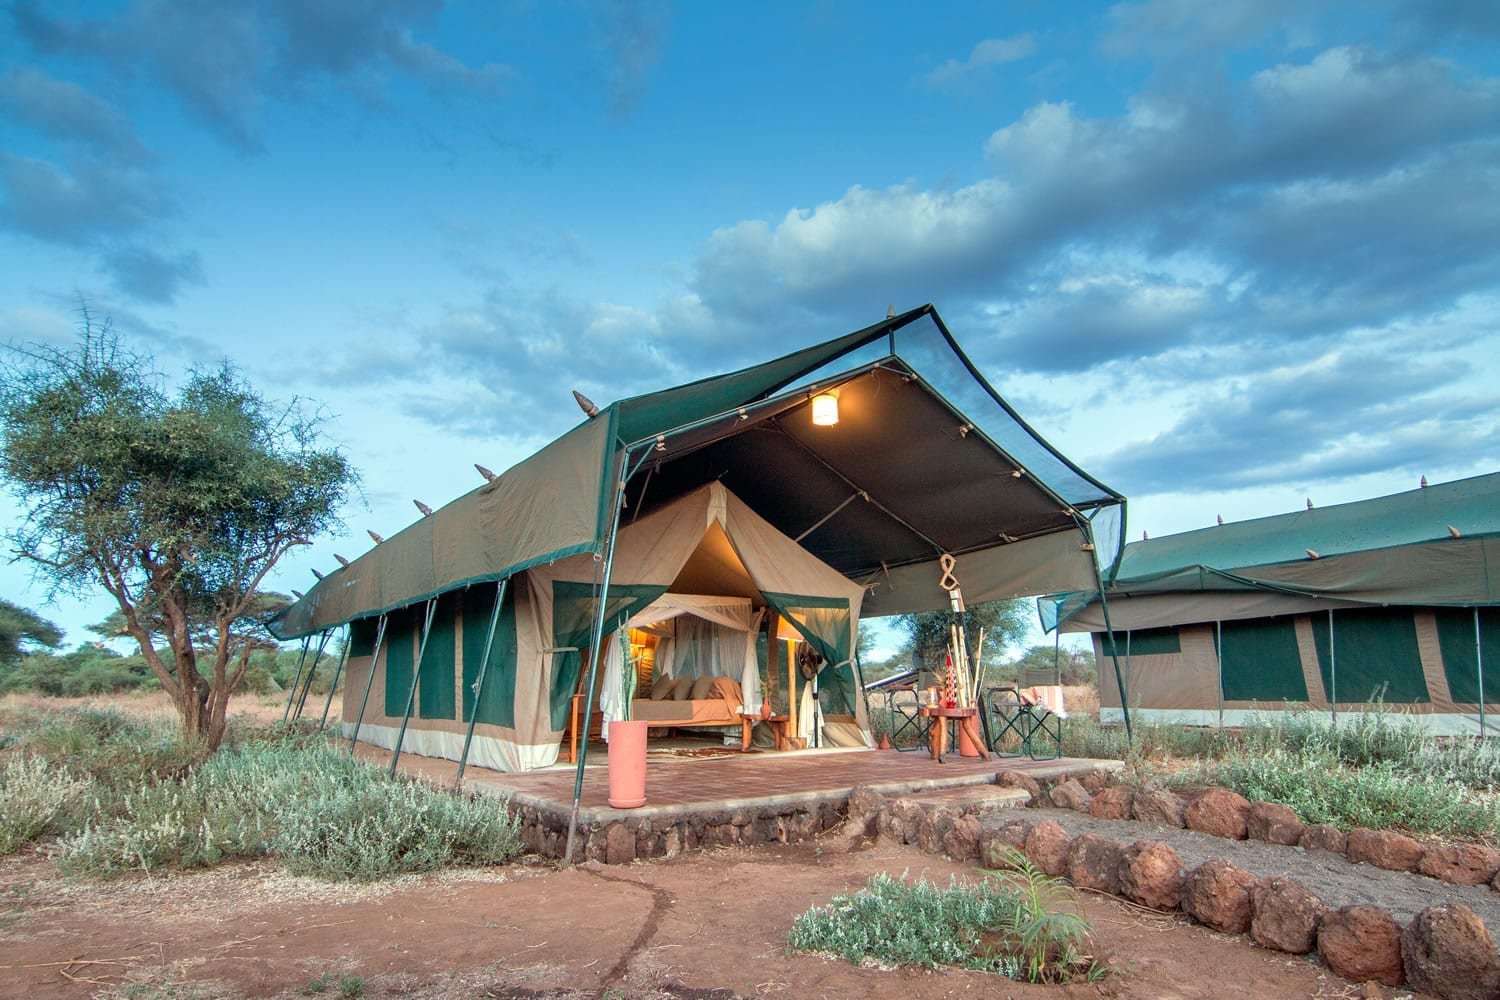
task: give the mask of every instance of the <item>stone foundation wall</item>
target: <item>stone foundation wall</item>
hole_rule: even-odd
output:
[[[801,842],[839,826],[847,816],[847,798],[795,806],[770,807],[765,810],[738,809],[629,814],[604,822],[581,822],[576,860],[591,860],[620,865],[638,859],[675,857],[683,852],[719,846]],[[568,835],[568,815],[564,812],[513,803],[511,809],[520,814],[520,833],[527,850],[548,858],[562,858]]]

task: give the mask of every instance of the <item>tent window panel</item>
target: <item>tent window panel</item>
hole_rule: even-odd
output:
[[[510,727],[515,725],[515,694],[518,652],[515,612],[515,587],[508,587],[494,634],[483,690],[476,710],[474,690],[487,637],[496,590],[494,584],[472,587],[464,593],[462,604],[463,628],[463,719],[467,722],[472,718],[481,723]]]
[[[411,686],[415,645],[418,622],[411,608],[389,613],[385,641],[385,716],[390,717],[404,716]]]
[[[1475,643],[1474,611],[1470,609],[1442,609],[1435,612],[1443,668],[1453,700],[1461,705],[1478,703],[1479,683]],[[1500,608],[1481,608],[1479,614],[1482,659],[1484,670],[1484,700],[1487,705],[1500,702]]]
[[[423,719],[455,719],[456,703],[454,679],[456,655],[456,628],[455,617],[457,598],[451,593],[439,598],[421,662],[418,695],[418,716]]]
[[[1118,656],[1122,658],[1128,656],[1145,656],[1175,654],[1182,652],[1179,631],[1174,627],[1130,631],[1129,633],[1116,632],[1114,636],[1115,642],[1112,648],[1109,633],[1099,633],[1103,657]]]
[[[1414,704],[1431,702],[1422,669],[1414,619],[1410,609],[1360,609],[1337,611],[1333,617],[1334,646],[1330,648],[1328,615],[1314,614],[1311,619],[1316,650],[1325,691],[1335,695],[1338,703],[1363,703]]]
[[[354,658],[370,656],[373,652],[375,640],[378,629],[378,617],[359,619],[350,624],[350,641],[349,656]]]
[[[1290,619],[1269,619],[1222,623],[1222,647],[1219,651],[1223,696],[1226,701],[1307,702],[1308,694],[1302,669],[1294,622]]]
[[[598,607],[594,597],[595,589],[592,584],[554,580],[553,597],[554,647],[585,647],[590,643]],[[573,694],[578,690],[582,671],[581,652],[553,654],[552,688],[549,693],[551,726],[560,732],[566,724]],[[665,586],[641,585],[610,585],[605,602],[605,636],[621,628],[632,614],[644,608],[667,590]]]

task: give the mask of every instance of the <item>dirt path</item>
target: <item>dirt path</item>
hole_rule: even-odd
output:
[[[350,888],[291,878],[266,863],[100,884],[64,881],[51,863],[34,855],[0,862],[0,997],[33,999],[89,997],[137,983],[133,996],[294,997],[321,983],[325,996],[339,996],[339,976],[356,976],[365,997],[656,997],[769,996],[879,1000],[966,995],[1024,997],[1352,997],[1357,991],[1308,959],[1260,950],[1238,939],[1092,895],[1080,901],[1113,972],[1100,983],[1035,988],[969,972],[865,969],[828,957],[786,954],[786,934],[796,915],[883,872],[946,882],[951,876],[976,877],[975,870],[888,844],[846,853],[833,842],[789,847],[722,850],[666,862],[564,870],[524,865]]]

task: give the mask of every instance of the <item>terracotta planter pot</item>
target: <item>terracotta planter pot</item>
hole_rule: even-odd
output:
[[[638,808],[646,803],[646,756],[648,724],[645,720],[610,721],[608,746],[609,806],[620,809]]]
[[[959,753],[961,757],[980,757],[979,749],[975,745],[969,734],[968,729],[961,725],[958,729],[958,737],[957,741]]]

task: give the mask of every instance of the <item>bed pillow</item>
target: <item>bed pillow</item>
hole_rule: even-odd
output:
[[[675,681],[669,677],[664,675],[656,678],[651,688],[649,696],[650,700],[657,701],[665,700],[668,696],[671,689]]]
[[[698,678],[692,682],[690,698],[693,700],[702,700],[710,698],[716,677],[708,676]]]
[[[693,678],[684,677],[675,681],[666,697],[666,700],[689,700],[691,690],[693,683]]]

